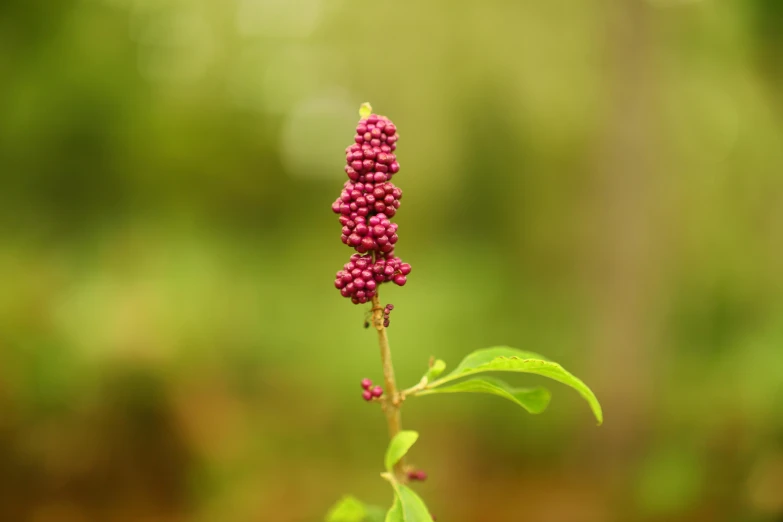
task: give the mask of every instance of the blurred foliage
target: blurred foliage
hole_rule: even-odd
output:
[[[535,418],[489,396],[416,398],[405,405],[404,425],[423,434],[411,456],[432,477],[419,489],[440,521],[780,520],[783,515],[783,271],[783,8],[777,0],[613,0],[609,2],[356,2],[352,0],[65,0],[53,3],[5,0],[0,6],[0,519],[18,521],[313,521],[346,491],[376,505],[390,506],[389,487],[377,478],[387,437],[381,414],[359,400],[359,379],[381,377],[373,335],[361,328],[364,311],[345,302],[332,287],[332,276],[348,257],[330,206],[343,181],[342,163],[360,103],[368,100],[400,128],[400,255],[414,265],[407,287],[383,289],[382,300],[396,304],[390,338],[401,385],[415,384],[432,354],[454,363],[474,348],[505,344],[549,355],[591,384],[605,408],[607,423],[597,430],[578,396],[557,389],[550,411]],[[539,380],[522,376],[511,385],[532,386]]]

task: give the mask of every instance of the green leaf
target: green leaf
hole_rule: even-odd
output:
[[[427,380],[427,382],[431,382],[435,379],[442,374],[446,367],[445,361],[438,359],[433,364],[429,369],[425,376]]]
[[[393,438],[388,447],[385,458],[385,467],[390,473],[394,466],[408,451],[418,438],[419,434],[414,431],[401,431]]]
[[[597,399],[591,390],[579,379],[565,370],[561,365],[550,361],[540,355],[507,347],[495,347],[475,351],[464,358],[455,370],[444,377],[432,383],[428,388],[434,388],[451,381],[470,375],[483,372],[504,371],[537,374],[558,381],[575,389],[588,403],[599,424],[603,421],[602,409]]]
[[[351,495],[346,495],[331,508],[326,517],[326,522],[383,522],[384,518],[384,510],[376,506],[366,505]]]
[[[399,484],[394,484],[395,492],[395,501],[393,505],[386,514],[385,522],[434,522],[428,509],[422,499],[411,489],[406,486]]]
[[[507,399],[517,404],[532,414],[538,414],[544,411],[549,403],[551,395],[547,389],[541,387],[533,388],[513,388],[501,380],[487,377],[482,377],[463,381],[450,386],[428,389],[417,393],[414,395],[425,395],[443,393],[483,393],[496,395]]]
[[[402,516],[401,521],[406,522],[433,522],[428,509],[422,499],[411,489],[406,486],[400,484],[395,487],[397,498],[401,506]],[[388,514],[387,521],[388,522]]]
[[[537,353],[524,351],[508,347],[494,347],[477,350],[466,356],[460,363],[447,377],[463,374],[480,366],[490,362],[499,357],[514,357],[524,359],[548,360],[547,358]]]
[[[395,495],[395,500],[393,505],[387,513],[385,518],[385,522],[405,522],[404,514],[403,510],[402,505],[399,498]]]
[[[365,522],[384,522],[386,514],[386,510],[382,508],[377,506],[365,505],[366,513]]]
[[[370,103],[368,102],[364,102],[360,107],[359,114],[360,112],[360,118],[363,119],[367,119],[372,113],[372,107]]]
[[[353,496],[346,495],[329,511],[326,517],[326,522],[364,522],[366,515],[365,505]]]

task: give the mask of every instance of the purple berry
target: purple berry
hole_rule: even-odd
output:
[[[383,390],[381,386],[375,386],[371,391],[373,397],[377,398],[382,396],[383,392]]]
[[[361,385],[363,389],[368,390],[372,387],[372,382],[369,378],[365,378],[361,380]]]
[[[369,390],[365,390],[362,394],[362,398],[366,401],[371,401],[373,397],[371,392]]]
[[[396,126],[384,116],[374,114],[358,122],[353,144],[345,148],[346,163],[344,169],[348,179],[343,185],[339,196],[332,204],[332,211],[337,215],[342,228],[340,238],[343,243],[353,248],[357,253],[353,254],[350,261],[336,274],[334,285],[345,297],[358,304],[367,302],[376,295],[378,285],[388,281],[403,286],[410,271],[410,265],[402,262],[394,254],[394,245],[398,242],[397,225],[389,221],[399,210],[402,191],[389,181],[392,175],[397,173],[400,167],[395,152],[399,137]],[[384,315],[388,323],[388,309]]]

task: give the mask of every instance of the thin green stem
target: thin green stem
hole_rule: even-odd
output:
[[[385,385],[385,392],[381,404],[386,417],[390,439],[394,438],[401,430],[400,406],[402,402],[400,394],[397,389],[388,338],[387,331],[383,323],[383,310],[377,293],[372,299],[373,323],[377,331]],[[398,480],[404,481],[404,463],[402,458],[394,467],[394,472]]]

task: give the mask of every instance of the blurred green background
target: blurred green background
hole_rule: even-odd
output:
[[[362,327],[365,308],[351,305],[332,287],[333,275],[349,257],[330,207],[345,180],[342,168],[361,102],[368,101],[399,126],[401,172],[394,181],[405,190],[397,252],[414,267],[406,288],[383,287],[380,300],[395,303],[390,336],[400,385],[413,385],[433,354],[452,365],[474,348],[503,344],[544,353],[590,383],[605,407],[606,424],[598,429],[578,394],[554,382],[551,409],[537,418],[493,397],[447,395],[410,400],[403,410],[403,424],[422,433],[411,459],[431,476],[418,490],[441,522],[781,521],[783,515],[783,3],[778,0],[611,0],[589,2],[276,0],[6,0],[0,3],[0,520],[12,522],[172,522],[317,521],[344,492],[383,506],[391,503],[390,488],[378,476],[387,439],[382,413],[360,400],[360,378],[382,379],[375,335]],[[541,382],[521,375],[514,384]]]

